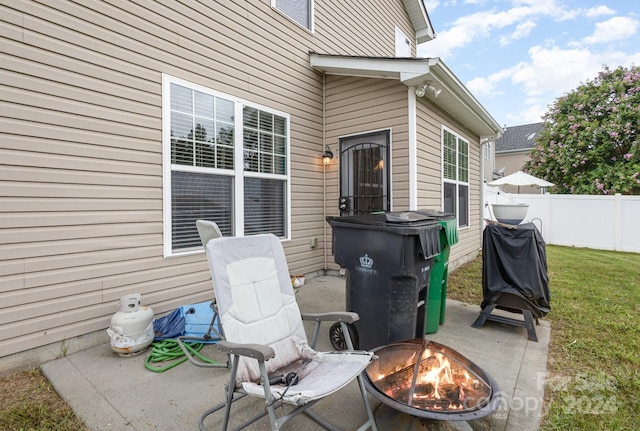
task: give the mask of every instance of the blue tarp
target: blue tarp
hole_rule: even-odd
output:
[[[211,301],[182,306],[165,316],[154,320],[153,323],[155,334],[154,341],[169,339],[174,339],[179,336],[204,337],[208,332],[214,315],[214,311],[211,307]],[[216,332],[212,330],[210,335],[212,339],[208,342],[216,342],[220,339]],[[214,327],[218,331],[220,331],[219,320],[217,314]]]

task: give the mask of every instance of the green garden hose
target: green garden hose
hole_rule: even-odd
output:
[[[167,339],[151,343],[152,348],[151,352],[145,360],[145,368],[151,371],[161,373],[182,363],[188,359],[180,347],[175,339]],[[192,356],[196,356],[204,362],[211,363],[218,363],[218,362],[205,357],[199,353],[205,343],[193,342],[183,342],[182,344],[188,349]],[[153,363],[161,363],[167,364],[162,366],[154,366]]]

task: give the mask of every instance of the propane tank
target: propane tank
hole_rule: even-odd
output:
[[[112,316],[110,327],[106,330],[111,339],[111,348],[122,356],[131,356],[140,353],[152,343],[155,335],[153,326],[154,314],[152,309],[141,305],[141,294],[130,294],[120,298],[120,310]]]

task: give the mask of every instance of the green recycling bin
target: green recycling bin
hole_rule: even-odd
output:
[[[427,301],[425,327],[425,334],[437,333],[440,324],[444,323],[445,318],[446,300],[446,296],[450,247],[458,242],[457,229],[457,220],[453,213],[448,213],[437,210],[418,210],[417,212],[423,215],[431,217],[438,221],[442,227],[439,234],[440,238],[440,254],[435,256],[433,265],[430,275],[429,291]]]

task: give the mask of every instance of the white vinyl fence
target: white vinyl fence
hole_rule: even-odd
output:
[[[550,244],[640,253],[640,196],[615,195],[611,196],[539,194],[514,194],[502,193],[499,188],[485,186],[485,218],[495,220],[490,209],[491,203],[527,203],[529,207],[525,220],[534,223],[541,232],[546,243]]]

